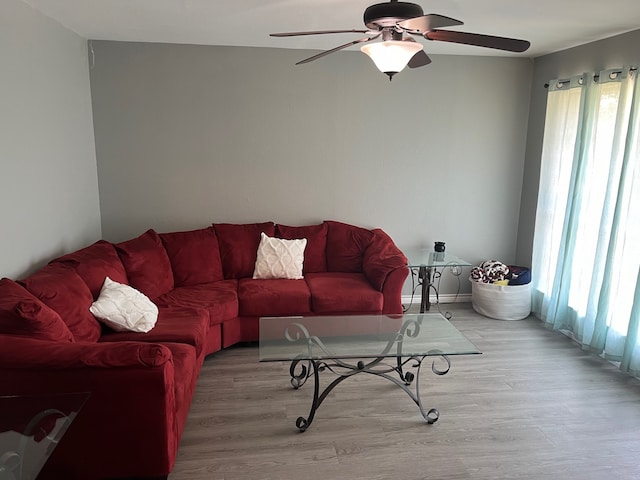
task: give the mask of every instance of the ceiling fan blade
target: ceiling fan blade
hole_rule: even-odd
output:
[[[435,30],[428,32],[423,35],[426,39],[478,46],[514,52],[525,52],[529,47],[531,42],[523,40],[479,34],[463,32],[442,30]]]
[[[427,65],[431,63],[431,58],[423,51],[425,50],[420,50],[412,57],[408,63],[409,68],[416,68]],[[403,39],[403,41],[417,42],[413,38],[408,37]]]
[[[296,36],[315,35],[330,34],[343,33],[367,33],[371,31],[369,30],[348,29],[350,30],[335,30],[313,31],[293,32],[271,33],[270,36],[275,37],[284,37]]]
[[[438,28],[463,25],[463,22],[449,17],[435,14],[429,14],[422,16],[413,18],[402,21],[397,24],[400,28],[412,33],[423,34]]]
[[[432,62],[429,56],[422,50],[414,55],[408,63],[408,68],[416,68],[428,65]]]
[[[352,41],[329,50],[324,51],[320,53],[302,60],[296,63],[296,65],[305,64],[323,57],[330,54],[346,48],[360,43],[364,43],[376,39],[383,33],[381,32],[372,37],[364,37],[357,40]]]

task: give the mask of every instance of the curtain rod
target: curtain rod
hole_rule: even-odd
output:
[[[562,81],[558,81],[558,84],[562,85],[566,84],[570,82],[570,80],[560,80]],[[600,75],[596,73],[596,74],[593,75],[593,81],[597,82],[600,76]],[[616,70],[611,72],[611,74],[621,74],[623,70]],[[639,69],[636,67],[633,67],[629,68],[629,71],[636,71]],[[549,88],[550,84],[545,82],[544,87],[545,89]]]

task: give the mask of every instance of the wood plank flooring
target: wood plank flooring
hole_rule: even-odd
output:
[[[635,480],[640,478],[640,381],[618,371],[609,363],[582,350],[562,334],[548,330],[535,318],[509,322],[494,320],[477,315],[468,304],[442,305],[454,314],[452,321],[484,354],[452,358],[451,372],[438,377],[425,368],[421,372],[421,391],[426,408],[437,407],[441,417],[434,425],[425,424],[415,404],[398,387],[381,378],[359,375],[340,384],[322,404],[309,431],[300,434],[295,426],[295,418],[308,415],[313,385],[294,390],[289,385],[287,363],[258,363],[258,345],[229,348],[205,360],[171,480],[290,480],[367,479],[371,480],[468,479],[588,479]]]

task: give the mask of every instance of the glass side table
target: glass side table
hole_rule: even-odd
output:
[[[420,314],[430,309],[429,293],[433,289],[437,296],[438,292],[433,282],[437,278],[439,278],[442,272],[437,270],[449,267],[456,267],[471,266],[471,263],[447,252],[435,252],[427,248],[409,249],[404,252],[408,259],[408,266],[413,276],[417,271],[418,281],[418,285],[421,286],[421,291]]]
[[[42,395],[22,395],[0,396],[0,480],[35,480],[46,462],[87,400],[90,394],[86,392]]]

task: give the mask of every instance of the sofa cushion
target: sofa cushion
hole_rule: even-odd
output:
[[[90,312],[99,320],[116,331],[148,332],[155,326],[158,315],[158,308],[143,294],[130,286],[112,281],[108,276],[105,281],[99,298],[90,306]]]
[[[170,342],[187,344],[195,348],[197,358],[204,352],[209,325],[209,316],[207,310],[176,307],[160,308],[156,325],[151,331],[146,333],[125,331],[126,332],[105,332],[100,339],[100,342],[113,342],[130,341],[158,343]]]
[[[54,262],[44,267],[20,282],[23,286],[44,303],[58,313],[73,335],[76,341],[91,342],[96,342],[101,334],[102,327],[89,310],[93,301],[93,297],[88,285],[77,275],[77,270],[64,263]]]
[[[253,275],[253,279],[303,279],[303,269],[304,253],[307,243],[307,239],[298,239],[290,240],[270,237],[261,232],[261,240],[258,248],[256,261]]]
[[[218,281],[224,278],[217,237],[212,227],[202,229],[182,232],[161,233],[160,237],[169,257],[176,287],[196,285]]]
[[[328,226],[327,245],[327,271],[335,272],[361,273],[363,269],[362,265],[364,252],[372,241],[374,234],[370,230],[334,221],[327,221]]]
[[[99,296],[104,280],[108,275],[112,280],[122,283],[128,283],[127,276],[123,265],[119,258],[113,245],[103,240],[101,240],[89,246],[53,260],[52,262],[60,262],[71,266],[88,286],[94,299]]]
[[[125,268],[130,285],[144,294],[152,300],[172,289],[174,285],[174,280],[170,260],[159,236],[152,228],[135,238],[119,243],[115,245],[118,254]]]
[[[225,280],[223,281],[187,287],[178,287],[156,299],[156,304],[161,307],[165,307],[176,306],[194,308],[202,308],[208,310],[210,314],[210,325],[216,325],[228,320],[235,318],[238,314],[238,297],[237,292],[238,280]]]
[[[311,312],[311,294],[305,280],[272,279],[268,280],[240,279],[238,288],[239,308],[241,316],[279,316],[304,314]]]
[[[218,240],[220,248],[220,254],[224,272],[225,279],[231,279],[248,278],[252,277],[257,256],[257,251],[261,238],[260,234],[263,233],[273,238],[275,231],[275,226],[273,222],[263,222],[265,223],[241,224],[224,224],[226,223],[213,224]]]
[[[382,291],[384,286],[385,281],[390,272],[398,268],[407,268],[408,260],[405,255],[401,252],[390,237],[382,229],[375,229],[371,231],[374,233],[373,239],[363,256],[363,270],[367,278],[377,290]]]
[[[311,303],[313,312],[317,314],[333,313],[382,313],[384,295],[372,287],[364,275],[356,273],[328,272],[322,273],[308,274],[305,278],[311,292]]]
[[[11,279],[3,278],[0,282],[0,334],[9,334],[43,340],[62,342],[74,342],[73,335],[57,313],[34,296],[23,287]]]
[[[326,250],[327,240],[328,224],[323,222],[322,224],[316,225],[296,227],[276,224],[276,236],[285,239],[307,239],[307,245],[305,249],[304,256],[303,273],[324,272],[327,270]]]

